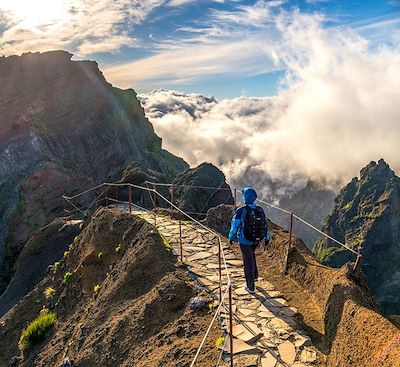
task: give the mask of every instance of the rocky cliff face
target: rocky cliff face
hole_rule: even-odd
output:
[[[173,182],[174,185],[173,189],[174,191],[172,196],[176,204],[183,210],[188,212],[205,213],[211,208],[221,204],[233,204],[233,197],[229,185],[227,185],[224,174],[216,167],[209,163],[204,163],[196,167],[188,170],[178,175]],[[200,186],[198,187],[191,187],[193,186]]]
[[[321,182],[309,179],[306,186],[298,192],[297,192],[290,197],[285,197],[280,200],[280,206],[289,210],[298,215],[314,226],[320,229],[322,228],[325,217],[334,206],[334,199],[336,195],[335,191],[323,182]],[[294,227],[294,232],[303,240],[307,247],[311,249],[314,243],[318,240],[319,236],[317,232],[299,222],[295,222]],[[287,227],[287,217],[285,216],[284,226]]]
[[[326,218],[323,230],[335,238],[355,249],[361,246],[362,262],[362,269],[366,276],[369,286],[382,306],[383,312],[387,314],[394,313],[400,314],[400,302],[398,297],[400,290],[400,180],[384,161],[380,159],[378,163],[372,162],[361,170],[360,178],[355,178],[345,187],[341,191],[335,200],[335,208]],[[314,253],[328,265],[339,266],[355,258],[350,252],[337,247],[329,240],[322,239],[314,246]]]
[[[134,91],[115,88],[106,81],[94,61],[71,61],[72,54],[62,51],[38,53],[0,58],[0,251],[1,274],[9,273],[10,260],[19,252],[31,233],[38,227],[47,223],[62,213],[61,195],[75,192],[103,181],[119,179],[126,166],[133,161],[140,161],[146,166],[158,172],[171,182],[179,172],[188,169],[188,165],[182,160],[161,149],[161,138],[155,135],[152,125],[148,121]]]

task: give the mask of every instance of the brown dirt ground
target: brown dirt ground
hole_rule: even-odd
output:
[[[196,311],[191,310],[187,305],[190,298],[203,292],[188,276],[186,269],[177,263],[175,258],[167,249],[155,228],[143,220],[118,210],[100,209],[79,236],[72,249],[43,281],[0,320],[0,337],[2,346],[0,352],[0,366],[7,366],[12,356],[20,356],[20,366],[60,366],[63,358],[68,357],[79,367],[106,366],[189,366],[191,361],[212,318],[207,309]],[[57,326],[41,345],[20,354],[17,345],[21,329],[35,317],[44,305],[58,314]],[[214,344],[220,333],[215,324],[196,366],[215,366],[219,353]],[[46,300],[43,291],[50,286],[55,289],[55,296]],[[71,282],[67,285],[63,283],[64,274],[68,271],[72,272]],[[100,290],[96,296],[93,292],[95,284],[100,285]],[[121,244],[121,251],[114,250]]]

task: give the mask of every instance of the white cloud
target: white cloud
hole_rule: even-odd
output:
[[[135,61],[103,68],[104,73],[111,82],[122,87],[132,87],[143,89],[156,88],[165,83],[177,85],[194,81],[217,74],[234,75],[247,75],[251,76],[273,71],[280,69],[281,65],[277,64],[274,59],[270,57],[272,47],[276,46],[276,40],[277,32],[274,18],[278,13],[277,9],[284,1],[273,1],[257,0],[254,5],[249,6],[237,5],[236,10],[226,11],[211,10],[207,19],[197,22],[193,22],[193,26],[178,28],[178,32],[184,33],[177,39],[166,39],[155,45],[156,53],[146,58]]]
[[[162,52],[144,59],[125,64],[102,68],[103,72],[109,81],[121,87],[149,88],[151,85],[155,88],[166,82],[176,84],[181,84],[215,74],[241,74],[245,71],[247,75],[254,75],[271,71],[277,70],[277,66],[267,59],[267,50],[260,47],[261,39],[239,39],[227,43],[221,42],[209,44],[200,44],[188,45]]]
[[[57,1],[45,0],[30,2],[23,0],[0,0],[0,12],[2,16],[5,29],[0,38],[0,52],[7,55],[12,54],[19,54],[29,51],[44,51],[56,49],[66,49],[80,56],[87,55],[96,52],[111,52],[118,51],[123,45],[132,46],[136,44],[136,39],[127,33],[137,24],[141,23],[155,7],[160,6],[165,0],[122,0],[116,1],[100,0],[96,1],[90,0],[63,0]]]
[[[321,176],[346,181],[357,174],[360,168],[371,160],[376,160],[383,157],[396,171],[400,171],[400,157],[398,153],[400,111],[398,107],[400,96],[400,48],[384,46],[370,49],[367,41],[350,30],[328,30],[321,28],[321,18],[302,15],[296,12],[280,17],[277,27],[282,31],[281,47],[276,52],[277,61],[284,63],[288,69],[285,81],[287,88],[276,97],[266,98],[255,98],[243,97],[217,102],[194,95],[187,96],[174,92],[159,91],[143,96],[144,107],[158,134],[163,137],[166,149],[183,156],[192,166],[206,160],[221,167],[231,182],[237,182],[244,177],[250,177],[249,183],[259,187],[263,186],[263,177],[289,184],[281,190],[289,189],[294,185],[302,185],[307,176]]]

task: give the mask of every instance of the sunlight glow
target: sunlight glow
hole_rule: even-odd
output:
[[[38,0],[34,1],[30,0],[0,0],[0,9],[5,12],[11,21],[16,24],[18,28],[23,28],[33,30],[43,27],[53,26],[66,21],[71,16],[67,5],[67,1],[63,0]]]

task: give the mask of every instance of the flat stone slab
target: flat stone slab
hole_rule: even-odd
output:
[[[275,317],[269,321],[268,326],[270,328],[277,331],[278,330],[284,330],[285,332],[289,332],[292,330],[291,326],[284,321],[277,317]]]
[[[194,255],[189,257],[188,260],[190,261],[194,261],[198,260],[205,259],[212,256],[212,254],[208,252],[206,252],[202,251]]]
[[[250,309],[244,308],[238,308],[238,311],[245,316],[247,316],[251,315],[255,313],[255,311]]]
[[[296,356],[296,352],[294,344],[293,344],[289,341],[285,341],[285,342],[279,345],[278,348],[279,353],[282,360],[284,362],[290,365],[294,363]]]
[[[269,351],[270,348],[277,348],[277,344],[273,342],[272,341],[272,340],[266,337],[265,336],[266,335],[263,329],[264,335],[264,336],[258,340],[257,343],[257,347],[261,349],[265,349]]]
[[[233,358],[234,364],[235,367],[256,367],[258,366],[258,362],[259,356],[256,354],[252,354],[248,355],[244,354],[239,354],[241,355],[238,355]]]
[[[233,336],[247,343],[252,343],[254,342],[262,336],[262,332],[260,333],[254,333],[245,328],[244,326],[239,324],[240,325],[235,325],[232,332]]]
[[[207,268],[212,269],[219,269],[219,264],[217,263],[208,263],[206,266]],[[224,269],[224,267],[222,263],[221,265],[221,269]]]
[[[261,358],[261,366],[264,367],[275,367],[275,366],[278,361],[276,357],[269,352],[268,352],[266,353],[265,353],[264,357]]]
[[[260,311],[262,312],[258,312],[257,315],[258,316],[262,318],[271,319],[269,318],[274,318],[275,316],[272,312],[268,311]]]
[[[296,348],[301,348],[305,346],[310,346],[312,343],[310,338],[299,334],[298,333],[295,337],[295,341],[294,343]]]
[[[234,290],[234,291],[237,295],[242,296],[247,296],[252,295],[243,287],[241,287]]]
[[[256,353],[260,351],[255,347],[250,345],[243,341],[239,339],[233,338],[233,354],[248,353]],[[230,342],[229,339],[226,343],[224,348],[220,347],[220,349],[222,349],[226,352],[230,353]]]
[[[300,361],[304,363],[313,363],[317,360],[317,356],[315,351],[311,349],[307,348],[301,352],[300,359]]]
[[[243,262],[240,260],[233,259],[230,259],[226,260],[226,263],[233,266],[243,266]]]

